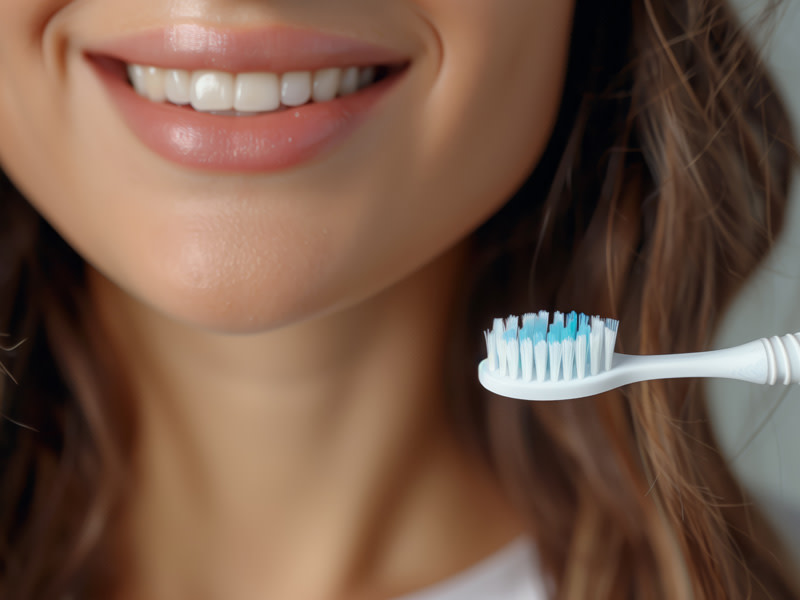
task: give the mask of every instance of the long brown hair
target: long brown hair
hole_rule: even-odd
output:
[[[493,465],[528,519],[556,597],[567,598],[791,598],[797,593],[768,527],[734,480],[714,440],[699,385],[685,381],[650,383],[589,400],[540,405],[487,397],[473,384],[480,332],[493,316],[535,308],[565,308],[620,317],[623,349],[630,352],[688,351],[706,347],[720,312],[768,250],[782,222],[793,156],[786,113],[749,40],[724,0],[577,0],[572,50],[562,109],[550,146],[533,175],[514,198],[474,235],[473,264],[454,323],[451,381],[454,417]],[[99,559],[123,488],[133,429],[85,309],[82,261],[3,179],[0,185],[0,331],[9,334],[3,361],[12,377],[0,382],[0,597],[16,600],[54,599],[65,595],[109,597],[104,585],[114,580],[113,566]]]

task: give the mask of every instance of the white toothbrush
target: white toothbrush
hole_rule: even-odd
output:
[[[772,385],[779,383],[787,384],[800,382],[800,333],[764,338],[731,348],[713,351],[681,354],[640,356],[613,353],[619,323],[615,320],[555,312],[551,322],[547,311],[523,315],[521,327],[519,318],[495,319],[493,328],[485,332],[488,357],[480,363],[478,373],[481,384],[492,393],[517,399],[542,401],[571,399],[594,395],[634,382],[658,379],[697,377],[727,378]]]

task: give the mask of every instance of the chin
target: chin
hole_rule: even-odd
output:
[[[186,255],[170,261],[131,264],[129,269],[104,269],[93,260],[89,280],[94,297],[108,309],[118,311],[116,319],[126,318],[161,321],[165,327],[176,324],[214,333],[238,335],[262,333],[304,320],[324,311],[332,295],[318,276],[311,273],[308,264],[290,264],[263,260],[253,261],[230,254],[216,254],[207,252],[205,261],[186,260]]]

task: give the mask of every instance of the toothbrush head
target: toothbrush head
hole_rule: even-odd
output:
[[[479,366],[479,378],[483,386],[495,393],[516,398],[536,400],[552,400],[580,397],[611,389],[613,385],[598,390],[598,386],[605,379],[602,374],[611,370],[619,321],[572,312],[565,314],[555,311],[551,320],[548,311],[524,314],[521,320],[516,316],[494,320],[493,327],[484,332],[488,356]]]

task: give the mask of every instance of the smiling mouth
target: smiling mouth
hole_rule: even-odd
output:
[[[284,73],[245,71],[238,73],[208,69],[175,69],[126,63],[116,58],[87,54],[86,58],[105,86],[129,127],[145,145],[172,162],[208,170],[246,172],[267,172],[284,169],[306,162],[355,130],[379,100],[394,88],[408,69],[408,65],[363,67],[327,67],[311,71],[289,71]]]
[[[308,104],[329,102],[337,98],[349,96],[373,85],[402,70],[403,66],[388,66],[380,65],[363,67],[327,68],[314,71],[293,71],[285,73],[257,72],[234,73],[205,69],[192,71],[131,64],[122,66],[127,73],[128,81],[138,95],[156,103],[164,103],[191,108],[195,111],[227,116],[252,116],[294,108]]]
[[[84,57],[104,87],[129,130],[151,151],[177,165],[217,172],[265,173],[289,169],[312,161],[354,134],[386,96],[400,84],[410,70],[411,57],[388,48],[319,32],[277,26],[251,30],[217,29],[196,25],[175,25],[84,48]]]

